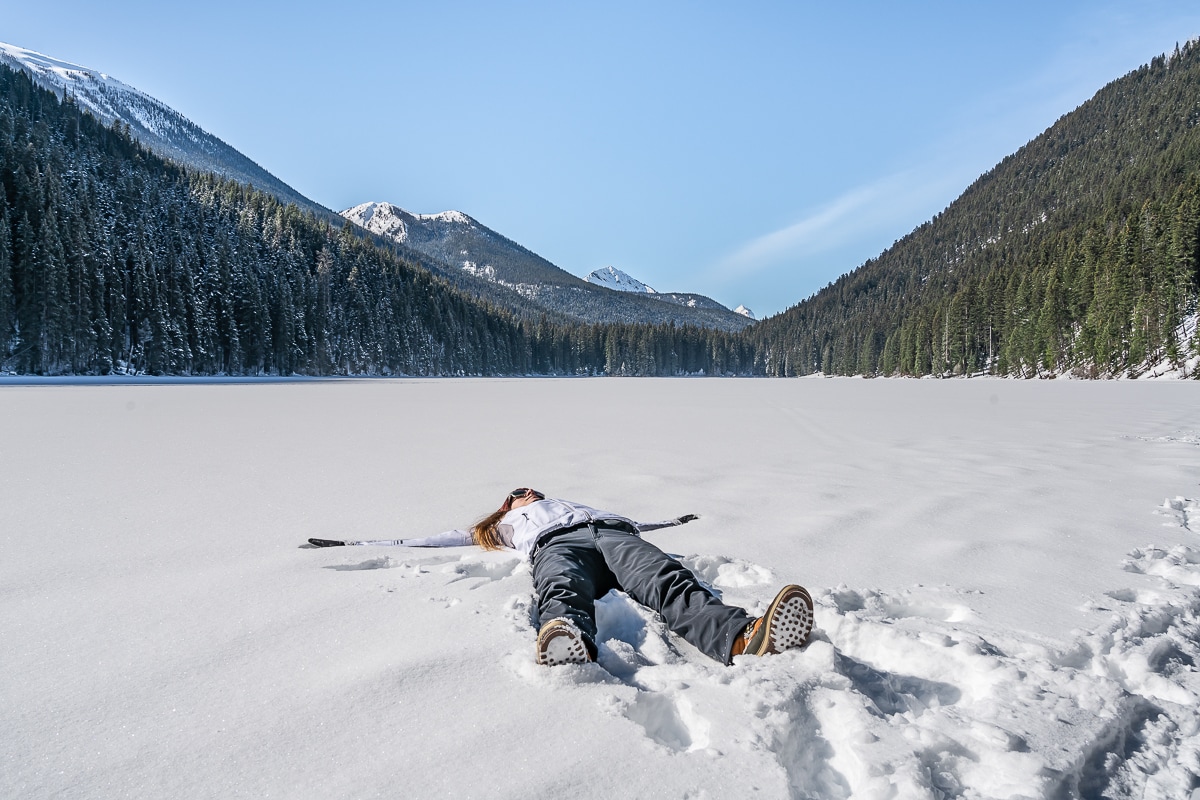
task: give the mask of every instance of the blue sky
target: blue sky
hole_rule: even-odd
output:
[[[2,1],[0,40],[103,71],[161,99],[311,198],[337,211],[369,200],[388,201],[420,214],[459,209],[578,276],[611,264],[663,291],[700,291],[732,307],[744,302],[761,317],[784,310],[879,252],[949,204],[971,181],[1116,78],[1200,33],[1200,7],[1174,2],[842,3],[609,3],[598,4],[446,2],[353,4],[208,0],[201,4]]]

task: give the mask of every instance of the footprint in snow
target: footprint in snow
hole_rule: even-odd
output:
[[[528,571],[525,559],[508,557],[501,559],[475,560],[465,558],[456,563],[446,565],[442,571],[453,576],[447,583],[452,583],[479,578],[481,582],[468,587],[472,589],[511,577],[516,574]]]
[[[889,621],[911,618],[953,623],[970,621],[976,619],[976,614],[970,607],[962,603],[952,601],[945,597],[946,592],[922,587],[916,590],[905,590],[896,594],[886,593],[875,590],[856,590],[840,585],[829,593],[829,597],[840,614],[859,613],[870,618]],[[965,593],[953,591],[954,596]]]
[[[352,564],[329,565],[325,568],[337,571],[349,571],[391,569],[403,570],[402,577],[418,577],[435,574],[441,574],[451,576],[446,584],[475,579],[480,581],[468,588],[475,589],[487,584],[505,579],[526,570],[525,562],[521,559],[505,555],[500,557],[490,554],[471,554],[467,555],[441,555],[417,558],[395,558],[391,556],[383,556]]]
[[[734,589],[763,586],[774,582],[774,574],[765,567],[742,560],[720,556],[691,555],[677,559],[692,572],[709,588],[715,590]]]
[[[461,560],[461,556],[442,555],[426,558],[395,558],[391,556],[382,556],[354,564],[328,565],[326,569],[341,571],[371,570],[380,569],[406,569],[411,570],[416,574],[423,574],[429,572],[428,568]]]
[[[389,569],[410,566],[402,562],[387,556],[383,556],[354,564],[343,564],[326,566],[325,569],[337,571],[353,571],[366,570]]]
[[[959,702],[963,691],[949,683],[879,670],[862,661],[834,650],[835,672],[847,678],[855,691],[871,702],[875,709],[885,715],[909,714],[916,716],[931,708],[951,706]]]
[[[1176,585],[1200,586],[1200,552],[1186,546],[1178,546],[1168,550],[1151,547],[1136,549],[1130,553],[1130,558],[1123,562],[1122,567],[1127,572],[1157,577]]]
[[[647,737],[656,743],[676,752],[699,750],[708,747],[710,723],[696,712],[687,697],[681,694],[639,692],[624,709],[624,716],[641,727]]]
[[[1161,507],[1156,509],[1156,513],[1170,518],[1171,522],[1163,524],[1171,526],[1177,526],[1189,531],[1198,532],[1192,525],[1200,526],[1200,501],[1187,498],[1180,496],[1173,499],[1169,498],[1165,499]]]

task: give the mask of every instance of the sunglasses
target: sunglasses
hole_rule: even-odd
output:
[[[531,493],[540,499],[544,499],[544,494],[528,488],[518,488],[509,493],[509,497],[513,499],[519,499],[530,493]]]

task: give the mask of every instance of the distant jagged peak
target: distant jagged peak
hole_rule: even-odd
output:
[[[376,234],[386,236],[400,242],[406,241],[408,237],[408,228],[403,217],[410,216],[402,209],[389,203],[367,202],[340,212],[340,216]]]
[[[368,221],[373,217],[376,210],[383,205],[388,205],[374,202],[367,202],[344,210],[338,213],[345,218],[352,218],[356,221],[362,220]]]
[[[739,305],[733,312],[752,320],[756,320],[756,316],[752,310],[744,305]]]
[[[388,202],[372,202],[360,204],[340,212],[341,216],[351,219],[361,224],[368,223],[377,218],[384,219],[392,217],[413,216],[403,209]]]
[[[657,294],[655,289],[611,265],[594,271],[583,279],[587,282],[618,291],[638,293]]]
[[[413,214],[418,219],[424,221],[433,221],[471,225],[475,221],[467,215],[461,212],[453,210],[449,210],[435,214]]]
[[[475,220],[462,212],[451,210],[433,214],[415,214],[389,202],[367,202],[340,212],[341,216],[377,234],[389,235],[402,241],[407,237],[407,224],[418,223],[437,223],[472,226],[476,224]]]

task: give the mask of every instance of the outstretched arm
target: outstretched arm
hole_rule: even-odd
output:
[[[669,527],[682,525],[694,520],[699,519],[699,516],[694,514],[686,514],[680,517],[663,521],[647,523],[638,522],[636,525],[638,532],[644,532]]]
[[[417,547],[444,547],[467,546],[475,544],[470,530],[460,530],[456,529],[426,537],[390,540],[338,540],[310,538],[307,542],[316,547],[345,546],[394,546]]]

